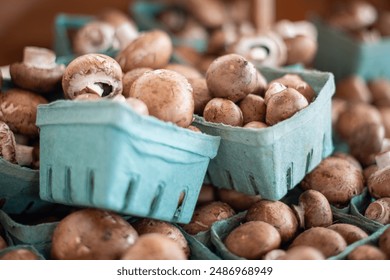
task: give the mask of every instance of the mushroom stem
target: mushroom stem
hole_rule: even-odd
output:
[[[16,144],[15,148],[16,158],[17,163],[22,166],[31,166],[34,160],[33,157],[33,152],[34,148],[33,147],[24,145]]]
[[[27,66],[42,69],[52,69],[56,67],[56,56],[54,52],[48,49],[44,48],[28,46],[24,48],[23,59],[23,64],[24,62]]]
[[[304,214],[305,216],[305,211],[303,207],[301,206],[296,205],[292,205],[291,207],[293,210],[297,218],[299,225],[300,228],[305,228],[305,219]]]
[[[253,13],[253,22],[257,32],[261,32],[267,30],[269,30],[273,24],[275,20],[275,1],[273,0],[253,0],[253,5],[252,9]]]
[[[386,151],[381,153],[380,153],[375,156],[375,160],[377,165],[379,169],[377,170],[381,170],[389,166],[390,166],[390,151]]]

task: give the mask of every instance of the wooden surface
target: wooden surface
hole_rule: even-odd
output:
[[[130,0],[93,0],[88,1],[82,0],[0,0],[0,66],[9,64],[13,62],[21,60],[23,47],[27,45],[38,46],[50,48],[53,46],[54,22],[55,16],[59,13],[88,14],[96,14],[107,8],[117,8],[127,12],[129,6]],[[276,0],[276,20],[281,19],[300,20],[305,19],[309,12],[321,12],[330,0]],[[390,0],[371,0],[382,5],[389,5]]]

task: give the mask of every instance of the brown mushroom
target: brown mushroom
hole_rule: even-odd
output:
[[[386,260],[386,256],[385,253],[380,250],[380,249],[373,245],[368,244],[364,244],[357,247],[352,251],[348,254],[347,259],[350,260]]]
[[[200,205],[196,207],[191,220],[189,224],[182,225],[182,228],[188,233],[192,235],[198,234],[199,232],[203,232],[209,230],[214,223],[221,220],[226,219],[235,215],[235,211],[227,204],[220,201],[214,201],[209,203]]]
[[[342,112],[346,109],[347,105],[347,101],[343,100],[344,99],[334,97],[331,101],[332,103],[332,127],[335,127],[339,117]]]
[[[8,246],[7,243],[1,235],[0,238],[0,250],[1,250],[7,247]]]
[[[280,260],[323,260],[326,258],[325,257],[321,251],[315,247],[303,245],[299,245],[293,247],[286,250],[285,254],[280,256],[280,257],[276,259]]]
[[[102,97],[112,98],[117,95],[122,93],[122,71],[118,63],[112,58],[106,55],[100,54],[85,54],[74,59],[66,68],[62,81],[62,85],[66,98],[73,99],[78,95],[86,93],[92,93],[97,94]]]
[[[125,99],[126,104],[130,106],[136,113],[147,116],[149,115],[149,111],[147,106],[142,100],[131,97],[129,97]]]
[[[261,258],[264,260],[274,260],[281,259],[285,256],[286,252],[285,250],[281,249],[273,249],[267,253]]]
[[[194,110],[194,101],[192,88],[185,77],[174,71],[164,69],[160,69],[146,72],[134,82],[130,90],[130,96],[142,100],[147,105],[150,115],[167,122],[171,122],[181,127],[188,127],[192,122]]]
[[[204,109],[206,105],[213,97],[210,93],[207,86],[206,79],[204,78],[189,78],[188,81],[191,85],[193,89],[194,102],[195,106],[194,109],[194,113],[201,116],[203,113]]]
[[[214,60],[209,67],[206,73],[206,78],[207,86],[213,96],[221,98],[226,98],[234,102],[237,102],[241,100],[249,94],[254,92],[257,86],[257,71],[253,64],[240,55],[236,54],[230,54],[221,56]]]
[[[316,40],[308,36],[300,35],[291,38],[285,38],[284,41],[286,45],[287,51],[287,59],[286,64],[289,65],[300,63],[307,65],[311,65],[316,55],[318,47],[318,44]]]
[[[203,112],[203,116],[206,121],[216,123],[222,123],[226,125],[237,126],[243,126],[243,115],[241,110],[233,101],[223,98],[212,98],[206,105]]]
[[[264,100],[265,104],[268,104],[269,99],[274,95],[279,93],[287,89],[287,87],[281,83],[277,82],[271,82],[268,86],[267,90],[265,92],[264,96]]]
[[[154,69],[164,68],[168,63],[171,57],[173,48],[171,39],[165,31],[159,30],[153,30],[142,33],[117,55],[115,59],[116,59],[124,72],[127,72],[136,68],[147,67]]]
[[[334,256],[344,251],[347,246],[347,244],[343,237],[337,232],[333,230],[322,227],[313,227],[308,229],[301,233],[294,239],[289,248],[302,245],[306,246],[310,246],[315,248],[322,252],[325,258],[330,258],[328,257]]]
[[[307,107],[308,105],[307,99],[300,93],[296,90],[292,88],[287,88],[279,93],[275,94],[268,100],[266,112],[266,123],[271,126],[276,124],[291,117],[298,112],[303,109]]]
[[[340,152],[340,151],[332,154],[333,157],[336,157],[345,159],[355,166],[358,170],[362,171],[363,169],[361,165],[357,159],[350,154],[344,152]]]
[[[382,10],[374,26],[380,33],[382,37],[390,36],[390,12],[388,11],[384,11]]]
[[[306,175],[300,185],[305,190],[313,189],[320,192],[328,199],[329,203],[335,206],[342,206],[348,203],[352,197],[360,194],[363,190],[364,184],[363,186],[364,181],[362,171],[359,170],[352,164],[348,160],[331,156],[323,160],[313,171]]]
[[[265,222],[261,221],[252,221],[241,224],[230,232],[225,239],[224,243],[227,249],[232,253],[240,257],[252,260],[257,259],[262,259],[265,254],[272,250],[279,248],[281,244],[281,238],[279,232],[271,225]]]
[[[244,125],[243,127],[248,128],[256,129],[260,129],[268,127],[269,126],[265,123],[263,122],[253,121],[251,122],[250,122]]]
[[[39,256],[35,253],[30,250],[21,248],[17,248],[19,249],[14,249],[0,256],[0,260],[38,260],[39,258]]]
[[[47,93],[54,90],[58,86],[60,86],[61,80],[65,70],[65,65],[55,63],[56,56],[53,51],[45,48],[33,47],[29,46],[24,48],[23,58],[23,62],[14,63],[10,65],[10,73],[12,81],[15,85],[23,89],[41,93]]]
[[[195,68],[193,66],[176,63],[170,63],[163,68],[170,70],[175,71],[181,74],[189,80],[192,79],[198,79],[203,78],[203,75]]]
[[[390,150],[385,152],[381,153],[376,156],[376,163],[378,167],[378,170],[370,176],[367,183],[369,191],[372,197],[377,198],[390,197],[390,188],[389,184],[390,180]]]
[[[214,186],[210,184],[203,184],[200,191],[197,201],[197,205],[200,205],[209,203],[216,200],[216,191]]]
[[[389,224],[390,222],[390,197],[383,197],[385,198],[380,198],[375,201],[371,202],[366,209],[364,213],[364,216],[371,220],[378,222],[382,224]]]
[[[298,229],[298,221],[292,209],[286,204],[280,201],[272,201],[263,199],[253,204],[248,210],[245,217],[245,221],[262,221],[267,223],[275,227],[279,233],[281,238],[281,242],[285,243],[293,239],[297,233]]]
[[[39,133],[38,128],[35,124],[36,120],[37,110],[38,105],[43,104],[47,104],[48,102],[45,98],[37,94],[32,92],[14,88],[0,94],[0,120],[6,123],[14,133],[21,134],[25,135],[32,138],[37,137]]]
[[[386,138],[390,138],[390,107],[379,107],[378,109],[382,118],[382,122],[385,130],[385,136]]]
[[[232,189],[218,188],[217,191],[217,199],[228,204],[238,213],[239,212],[247,210],[255,203],[261,200],[261,197],[258,195],[250,195],[242,193]]]
[[[170,238],[163,234],[157,233],[147,233],[140,236],[133,245],[125,249],[120,258],[122,260],[186,260],[187,258],[181,247],[174,241]]]
[[[238,104],[241,110],[242,111],[244,124],[246,124],[250,122],[255,121],[265,122],[266,105],[265,104],[264,99],[260,96],[252,94],[248,94],[245,98],[241,100],[239,104]]]
[[[349,245],[355,242],[368,237],[368,235],[364,230],[357,226],[351,224],[343,223],[337,223],[326,227],[329,229],[335,230],[337,232],[344,238],[347,243],[347,245]]]
[[[331,225],[333,221],[333,215],[331,207],[328,200],[323,194],[318,191],[314,190],[305,190],[299,197],[299,205],[293,205],[292,208],[294,210],[299,222],[300,228],[308,229],[314,227],[326,227]]]
[[[390,228],[387,228],[380,236],[378,241],[378,245],[381,250],[386,254],[388,260],[389,258],[390,260]]]
[[[390,105],[390,80],[383,78],[378,78],[373,80],[369,81],[368,86],[372,96],[372,102],[375,106],[380,107],[385,107]]]
[[[177,243],[183,251],[187,258],[188,258],[190,254],[190,250],[189,245],[187,241],[184,236],[178,228],[170,223],[164,221],[160,221],[146,218],[143,218],[131,224],[135,229],[141,236],[145,234],[152,233],[159,233],[164,235],[168,237]]]
[[[125,250],[134,244],[138,237],[137,233],[131,225],[119,215],[106,211],[98,209],[83,209],[71,213],[59,222],[54,231],[52,237],[51,255],[53,259],[70,260],[84,259],[89,260],[110,260],[119,259],[123,254]]]
[[[225,8],[223,2],[219,0],[188,0],[184,2],[184,6],[188,12],[189,12],[204,26],[208,28],[214,28],[218,27],[222,25],[225,19]]]
[[[369,88],[368,88],[367,84],[363,78],[357,75],[353,75],[348,77],[344,78],[337,82],[336,86],[336,90],[335,97],[348,101],[353,102],[359,102],[370,103],[372,99],[371,93]]]
[[[373,164],[363,169],[363,173],[366,184],[373,173],[374,174],[377,170],[378,172],[379,167],[375,164]]]
[[[145,73],[145,72],[153,70],[152,68],[144,67],[142,68],[136,68],[125,73],[122,78],[123,89],[122,93],[126,98],[129,97],[130,97],[130,90],[132,85],[136,79],[137,79]]]

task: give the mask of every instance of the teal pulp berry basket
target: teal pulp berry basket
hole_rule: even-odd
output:
[[[269,81],[289,73],[296,73],[312,86],[317,95],[314,102],[290,118],[273,126],[262,129],[251,129],[208,122],[201,117],[196,116],[194,124],[202,131],[210,135],[221,136],[221,143],[217,156],[211,160],[207,171],[206,182],[210,183],[217,187],[231,189],[251,195],[259,195],[265,199],[280,200],[287,192],[293,188],[326,157],[333,152],[331,121],[331,98],[335,90],[334,78],[331,73],[303,70],[261,68],[260,71],[265,77]]]
[[[191,219],[210,159],[216,155],[219,146],[220,138],[184,129],[173,124],[161,121],[153,117],[137,115],[127,104],[107,100],[97,102],[59,101],[38,107],[37,124],[40,128],[41,145],[40,154],[40,197],[44,200],[70,205],[94,207],[108,209],[119,213],[187,224]]]
[[[312,19],[318,30],[318,50],[314,62],[315,69],[332,72],[337,80],[345,78],[351,75],[358,75],[368,80],[380,77],[385,77],[390,78],[390,38],[388,37],[373,43],[360,42],[354,39],[343,32],[328,25],[318,18]]]

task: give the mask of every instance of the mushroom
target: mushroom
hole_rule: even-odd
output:
[[[357,102],[370,103],[372,99],[371,93],[369,88],[367,84],[363,78],[357,75],[353,75],[342,79],[337,82],[336,86],[336,90],[335,97],[351,102]]]
[[[175,71],[181,74],[189,80],[192,79],[198,79],[203,78],[203,75],[194,67],[193,66],[176,63],[170,63],[163,68],[174,71]]]
[[[222,123],[226,125],[237,126],[243,126],[243,115],[241,110],[233,101],[223,98],[212,98],[206,105],[203,112],[203,116],[206,121],[216,123]]]
[[[15,85],[23,89],[41,93],[47,93],[54,90],[60,83],[65,70],[65,65],[55,63],[56,57],[55,53],[51,50],[44,48],[28,46],[24,48],[23,58],[23,62],[12,63],[10,66],[10,73],[12,81]]]
[[[367,244],[363,244],[365,245],[360,245],[355,248],[348,254],[347,259],[350,260],[386,260],[386,254],[383,252],[377,247],[373,245]]]
[[[0,91],[1,93],[3,82],[3,78],[2,71],[0,71]]]
[[[311,189],[319,191],[326,197],[330,204],[337,206],[342,206],[348,203],[352,197],[358,195],[363,191],[364,181],[362,171],[358,170],[355,166],[346,159],[331,156],[324,159],[315,169],[305,176],[300,185],[302,189],[307,190]]]
[[[268,87],[268,88],[265,92],[264,96],[264,100],[265,104],[268,104],[269,99],[274,95],[283,91],[286,89],[287,89],[287,87],[281,83],[277,82],[271,82]]]
[[[264,255],[262,259],[265,260],[274,260],[281,259],[285,256],[286,252],[285,250],[281,249],[273,249]]]
[[[163,234],[157,233],[147,233],[140,236],[133,245],[126,248],[119,259],[124,260],[186,260],[187,258],[181,247],[174,241],[170,238]]]
[[[285,38],[284,41],[286,46],[287,52],[287,57],[286,64],[291,65],[299,63],[306,65],[311,65],[316,55],[318,47],[318,44],[316,40],[308,36],[300,35],[292,38]]]
[[[181,127],[188,127],[192,122],[194,110],[194,105],[193,90],[187,79],[180,74],[174,71],[164,69],[160,69],[146,72],[134,82],[130,90],[130,96],[141,100],[147,105],[150,115],[167,122],[171,122]]]
[[[361,165],[357,159],[350,154],[342,152],[336,152],[332,154],[333,157],[342,158],[348,161],[355,166],[358,170],[363,171],[363,169]]]
[[[14,88],[0,94],[0,121],[5,122],[14,133],[18,134],[22,134],[27,136],[33,138],[37,137],[39,133],[38,128],[35,124],[36,123],[37,107],[42,104],[47,104],[48,102],[45,98],[35,93],[20,89]]]
[[[18,248],[9,251],[1,256],[0,255],[0,260],[38,260],[39,258],[39,256],[35,253],[30,250],[22,248]]]
[[[286,74],[281,77],[273,80],[269,82],[269,87],[274,83],[280,83],[284,85],[285,87],[292,88],[298,91],[299,92],[307,99],[308,103],[310,103],[315,99],[316,95],[315,91],[314,90],[311,86],[310,84],[305,81],[297,74]]]
[[[382,122],[385,130],[385,136],[386,138],[390,138],[390,105],[389,107],[385,106],[387,107],[379,107],[378,109],[382,118]]]
[[[279,260],[323,260],[326,258],[325,257],[321,251],[315,247],[303,245],[299,245],[293,247],[286,250],[284,254],[277,258]]]
[[[383,78],[378,78],[368,82],[368,86],[370,93],[371,91],[372,98],[372,102],[375,106],[380,107],[385,107],[390,106],[390,80]]]
[[[245,221],[262,221],[267,223],[275,227],[279,233],[283,244],[293,239],[297,233],[298,229],[298,221],[292,209],[286,204],[280,201],[274,201],[262,199],[251,206],[248,210],[245,217]]]
[[[100,97],[112,98],[117,95],[122,93],[122,70],[118,63],[112,58],[103,54],[85,54],[74,59],[66,68],[62,81],[62,85],[66,98],[73,99],[78,95],[88,93],[98,94]]]
[[[333,221],[333,215],[331,207],[328,200],[323,194],[318,191],[314,190],[305,190],[299,197],[299,205],[293,205],[292,207],[298,219],[301,228],[308,229],[314,227],[326,227],[331,225]]]
[[[334,97],[331,101],[332,103],[332,110],[331,114],[332,120],[332,127],[336,127],[336,124],[341,113],[346,109],[347,105],[347,101],[344,100],[339,98]]]
[[[387,228],[379,237],[378,244],[379,248],[386,254],[388,260],[389,258],[390,260],[390,228]]]
[[[309,21],[304,20],[300,21],[291,21],[287,19],[282,19],[277,22],[273,25],[272,30],[273,30],[277,33],[284,39],[289,38],[293,38],[299,36],[304,36],[309,37],[313,40],[317,40],[317,38],[318,34],[317,29],[314,24]]]
[[[197,206],[199,205],[206,204],[212,202],[216,200],[216,191],[214,186],[210,184],[202,184],[202,185],[197,201]]]
[[[147,116],[149,115],[149,111],[147,106],[142,100],[131,97],[129,97],[125,99],[126,104],[127,104],[138,114]]]
[[[84,93],[79,95],[78,95],[72,100],[79,101],[97,101],[101,99],[102,97],[100,95],[93,93]]]
[[[73,212],[60,221],[53,232],[52,238],[51,255],[53,259],[68,260],[76,260],[80,259],[89,260],[111,260],[118,259],[122,256],[126,249],[132,246],[138,238],[138,234],[130,224],[119,215],[104,210],[87,208]]]
[[[165,31],[159,30],[152,30],[140,34],[137,38],[128,44],[126,48],[119,52],[115,59],[116,59],[124,72],[127,72],[136,68],[147,67],[154,69],[164,68],[168,63],[171,57],[173,48],[171,39]]]
[[[125,73],[122,78],[123,91],[122,92],[123,96],[128,97],[130,97],[130,90],[132,85],[136,79],[137,79],[145,73],[145,72],[153,70],[152,68],[147,67],[144,67],[140,68],[136,68]]]
[[[209,67],[206,73],[206,78],[207,86],[213,96],[221,98],[226,98],[234,102],[238,102],[244,98],[249,94],[254,92],[258,85],[257,82],[257,71],[253,64],[240,55],[236,54],[229,54],[227,55],[221,56],[214,60]]]
[[[269,126],[265,123],[256,121],[251,121],[253,122],[250,122],[244,125],[243,127],[248,128],[256,129],[260,129],[268,127]]]
[[[244,124],[246,124],[250,122],[255,121],[265,122],[266,105],[265,104],[264,99],[260,96],[252,94],[249,94],[243,99],[238,104],[241,110],[242,111]]]
[[[238,213],[239,212],[247,210],[255,203],[261,200],[261,197],[258,195],[249,195],[236,191],[232,189],[218,188],[217,191],[217,195],[216,193],[218,200],[219,200],[228,204]]]
[[[202,232],[209,230],[214,223],[221,220],[226,219],[235,215],[235,211],[227,204],[220,201],[214,201],[209,203],[203,204],[196,207],[191,220],[189,224],[182,225],[182,227],[188,234],[195,235]]]
[[[266,113],[266,123],[271,126],[276,124],[291,117],[299,111],[307,107],[308,105],[307,99],[300,93],[296,90],[292,88],[287,88],[279,93],[272,95],[267,104]]]
[[[347,246],[347,244],[343,237],[337,232],[333,230],[322,227],[313,227],[306,230],[298,235],[293,241],[289,247],[290,248],[297,246],[310,246],[315,248],[322,252],[325,258],[330,258],[328,257],[334,256],[344,251]]]
[[[377,165],[375,164],[373,164],[363,169],[363,173],[365,181],[365,182],[369,182],[368,181],[372,174],[374,174],[379,169]]]
[[[281,238],[279,233],[274,226],[262,221],[251,221],[242,224],[237,227],[230,232],[225,239],[224,243],[227,249],[232,253],[240,257],[252,260],[257,259],[262,259],[265,254],[272,250],[279,248],[281,244]]]
[[[375,201],[371,202],[366,209],[364,213],[364,216],[371,220],[378,222],[385,225],[390,223],[390,197],[383,197],[385,198],[380,198]]]
[[[203,113],[204,109],[207,104],[213,97],[210,93],[207,86],[206,79],[204,78],[188,78],[188,81],[193,89],[194,105],[194,113],[198,115],[203,115]]]
[[[374,27],[375,28],[380,32],[381,36],[386,37],[386,36],[390,36],[390,12],[388,11],[383,11],[383,9],[379,15],[378,19],[375,24]]]
[[[7,247],[8,246],[7,243],[1,235],[0,238],[0,250],[1,250]]]
[[[177,243],[183,251],[186,257],[188,258],[190,254],[190,250],[189,245],[187,241],[184,236],[178,228],[172,224],[164,221],[159,221],[147,218],[143,218],[138,220],[131,224],[135,229],[141,236],[145,234],[152,233],[159,233],[164,235],[168,237]]]
[[[15,148],[16,144],[15,140],[14,135],[6,123],[0,121],[0,157],[1,157],[5,160],[11,163],[16,163],[16,153]]]
[[[337,232],[344,238],[347,243],[347,245],[349,245],[355,242],[368,237],[368,235],[364,230],[357,226],[351,224],[343,223],[338,223],[330,225],[326,228],[334,230]]]
[[[390,197],[390,184],[389,186],[390,178],[390,151],[386,151],[377,155],[375,159],[378,167],[378,170],[370,176],[367,183],[369,191],[372,197],[377,198]]]
[[[217,0],[188,0],[183,3],[186,10],[191,13],[194,17],[196,19],[204,26],[208,28],[216,28],[222,25],[225,20],[225,7],[223,1]]]

